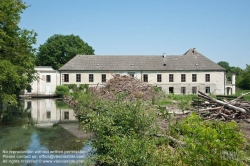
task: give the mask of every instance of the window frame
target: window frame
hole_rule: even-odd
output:
[[[197,94],[197,87],[195,86],[193,87],[192,88],[192,94]],[[194,93],[194,91],[195,91],[195,92]]]
[[[169,92],[170,94],[174,94],[174,87],[169,87]]]
[[[94,82],[94,74],[89,74],[89,82]]]
[[[211,92],[211,91],[210,87],[205,87],[205,92],[206,94],[210,94]]]
[[[174,74],[169,74],[169,82],[174,82]]]
[[[143,82],[148,82],[148,74],[143,74]]]
[[[210,82],[210,74],[205,74],[205,82]]]
[[[51,75],[46,75],[46,83],[51,83]]]
[[[64,113],[64,120],[69,120],[69,113],[70,112],[66,111]]]
[[[181,87],[181,94],[184,94],[182,95],[186,94],[186,87]]]
[[[181,74],[181,82],[186,82],[186,74]]]
[[[102,82],[106,82],[106,74],[102,74],[101,76]]]
[[[192,74],[192,82],[197,82],[197,74]]]
[[[81,74],[76,74],[76,82],[81,82]]]
[[[157,82],[162,82],[162,74],[157,74]]]
[[[63,77],[62,80],[63,78],[62,82],[69,82],[69,74],[63,74]]]

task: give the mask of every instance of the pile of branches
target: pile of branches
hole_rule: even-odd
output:
[[[116,98],[118,94],[124,94],[125,98],[129,100],[137,98],[137,99],[150,100],[152,99],[152,97],[157,95],[152,86],[146,83],[142,82],[138,79],[133,77],[124,75],[120,76],[113,75],[113,78],[107,81],[104,87],[98,88],[94,93],[103,98],[107,100],[112,100]]]
[[[229,121],[233,120],[238,121],[244,119],[250,119],[250,104],[249,102],[240,100],[244,95],[249,94],[250,94],[250,92],[242,95],[233,100],[229,101],[228,102],[225,98],[223,101],[215,99],[199,91],[198,92],[198,97],[204,101],[197,104],[197,102],[193,102],[194,107],[198,107],[198,111],[201,116],[206,120],[217,119],[224,121]]]

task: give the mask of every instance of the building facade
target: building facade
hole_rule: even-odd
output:
[[[60,75],[59,71],[55,70],[50,66],[36,66],[35,69],[37,73],[36,74],[37,79],[31,83],[31,89],[29,90],[25,90],[24,95],[34,96],[41,95],[47,96],[52,95],[55,93],[56,86],[60,85]]]
[[[87,55],[77,55],[59,69],[61,77],[61,84],[88,84],[91,86],[100,86],[104,85],[106,81],[113,77],[113,75],[129,75],[138,79],[143,82],[146,82],[163,90],[167,93],[184,94],[191,94],[195,93],[199,90],[206,93],[219,94],[224,94],[226,85],[225,74],[225,69],[210,60],[198,52],[194,49],[190,49],[183,55],[176,56],[174,55],[150,56],[109,56]]]
[[[111,56],[101,55],[77,55],[60,68],[58,71],[44,67],[37,67],[36,69],[41,80],[36,81],[31,85],[34,90],[33,93],[54,93],[56,85],[71,84],[87,84],[90,86],[104,86],[107,80],[111,79],[115,75],[128,75],[136,78],[143,82],[146,82],[161,89],[167,93],[182,94],[194,94],[200,91],[217,95],[218,94],[235,94],[235,76],[233,82],[228,86],[225,75],[225,69],[220,66],[198,52],[197,52],[195,48],[192,48],[182,55],[153,55],[149,56],[127,55],[121,56],[115,55]],[[51,75],[51,82],[47,81],[48,75]]]

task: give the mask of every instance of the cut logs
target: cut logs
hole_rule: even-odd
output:
[[[202,92],[198,91],[198,97],[204,102],[200,102],[196,105],[193,101],[193,105],[197,108],[199,113],[203,118],[208,120],[211,119],[219,119],[223,121],[237,120],[244,119],[249,119],[250,117],[250,103],[248,102],[238,100],[245,95],[250,93],[248,93],[244,94],[237,98],[231,101],[221,101],[213,98],[209,96]]]

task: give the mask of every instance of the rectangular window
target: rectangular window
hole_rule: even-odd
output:
[[[94,75],[93,74],[89,74],[89,82],[94,82]]]
[[[161,74],[157,74],[157,82],[162,82],[162,75]]]
[[[174,82],[174,75],[173,74],[169,74],[169,82]]]
[[[29,84],[26,89],[28,93],[31,93],[32,91],[32,86]],[[38,82],[39,82],[39,81],[38,80]]]
[[[210,87],[206,87],[206,91],[205,89],[206,93],[208,93],[209,95],[210,91]]]
[[[134,74],[136,73],[132,72],[127,73],[130,75],[128,76],[134,77]]]
[[[192,94],[197,94],[197,87],[192,87]]]
[[[106,74],[102,74],[102,82],[106,82]]]
[[[143,76],[143,80],[144,82],[148,82],[148,74],[144,74]]]
[[[197,74],[192,74],[192,82],[197,82]]]
[[[210,82],[210,74],[206,74],[205,76],[205,80],[206,82]]]
[[[169,87],[169,93],[174,93],[174,87]]]
[[[182,94],[186,94],[186,87],[181,87],[181,92]]]
[[[186,82],[186,75],[185,74],[181,74],[181,82]]]
[[[81,74],[76,74],[76,82],[81,82]]]
[[[29,101],[27,103],[27,110],[31,109],[32,105],[32,103],[33,102]]]
[[[63,74],[62,80],[63,78],[62,82],[69,82],[69,74]]]
[[[69,119],[69,112],[64,112],[64,119]]]
[[[47,111],[46,114],[46,118],[49,119],[51,118],[51,112]]]
[[[46,75],[46,82],[49,83],[51,82],[51,76],[50,75]]]

